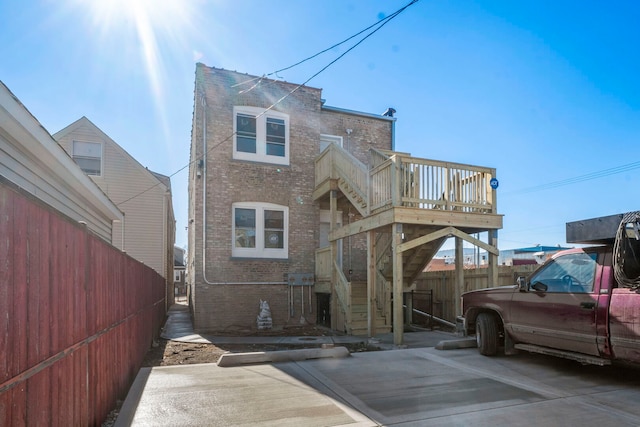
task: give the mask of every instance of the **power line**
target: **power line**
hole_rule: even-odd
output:
[[[374,30],[369,33],[348,49],[317,72],[272,104],[257,116],[256,118],[260,117],[272,109],[320,74],[382,28],[385,25],[405,10],[410,6],[418,2],[420,0],[413,0],[387,17],[368,27],[345,40],[335,45],[297,63],[267,75],[271,75],[286,70],[290,69],[350,40],[368,30],[377,26]],[[215,149],[235,136],[235,130],[233,133],[208,149],[206,153],[203,153],[167,177],[171,178],[191,165],[196,162]],[[118,207],[125,203],[142,195],[159,185],[161,181],[137,194],[126,199],[116,204]],[[264,77],[258,77],[259,81],[250,90],[257,86]],[[256,79],[245,81],[244,83],[256,80]]]
[[[383,18],[353,35],[321,51],[291,65],[264,75],[260,77],[256,77],[236,84],[231,87],[235,87],[255,81],[260,80],[256,84],[246,91],[252,90],[259,84],[261,80],[272,75],[276,75],[277,78],[279,73],[288,70],[302,64],[323,54],[353,39],[370,29],[379,25],[382,26],[402,12],[407,8],[420,0],[412,0],[412,1],[400,9],[390,15]]]
[[[640,168],[640,161],[631,163],[582,175],[548,183],[522,189],[522,190],[504,193],[503,195],[518,194],[525,194],[540,191],[552,189],[568,185],[600,178]]]

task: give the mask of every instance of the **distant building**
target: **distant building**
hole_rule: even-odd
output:
[[[185,273],[186,266],[185,261],[185,250],[177,246],[174,246],[174,291],[176,296],[186,296],[187,292],[186,288]]]
[[[500,265],[505,265],[509,266],[514,265],[537,264],[542,264],[553,255],[558,252],[563,250],[570,249],[570,248],[558,246],[546,246],[536,245],[538,246],[523,248],[500,251],[499,262]]]
[[[570,248],[558,246],[543,246],[539,245],[534,247],[504,250],[500,250],[499,261],[499,265],[510,266],[536,264],[542,264],[554,254],[560,251],[565,250]],[[452,249],[438,252],[431,262],[424,271],[443,271],[455,269],[456,260],[455,257],[455,251]],[[468,248],[464,248],[464,269],[477,268],[482,268],[487,266],[487,254],[483,251],[478,252]]]

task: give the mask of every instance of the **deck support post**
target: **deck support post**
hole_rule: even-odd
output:
[[[376,258],[377,260],[375,241],[375,231],[372,230],[367,232],[367,249],[368,257],[367,280],[367,302],[368,334],[369,338],[375,336],[376,332],[376,301],[377,297],[376,292],[376,282],[377,278],[376,271]]]
[[[499,264],[498,255],[492,253],[488,253],[488,287],[499,286],[498,279],[499,281]],[[498,244],[498,230],[488,230],[488,244],[496,248],[497,250]]]
[[[393,323],[394,345],[399,346],[403,344],[403,334],[404,330],[403,313],[403,272],[402,253],[399,249],[399,246],[402,242],[403,227],[401,223],[394,223],[392,226],[392,245],[393,267]]]
[[[338,330],[338,302],[335,287],[338,279],[336,270],[335,269],[335,261],[338,255],[338,240],[334,240],[330,242],[331,276],[331,298],[330,302],[331,320],[331,330]],[[330,190],[330,231],[336,230],[337,225],[337,190]]]
[[[461,294],[464,287],[464,262],[463,243],[463,239],[459,237],[455,237],[455,278],[454,282],[455,312],[456,317],[461,315]]]

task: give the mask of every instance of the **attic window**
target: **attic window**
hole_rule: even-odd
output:
[[[101,176],[102,164],[102,144],[100,143],[77,141],[73,141],[72,158],[87,175]]]

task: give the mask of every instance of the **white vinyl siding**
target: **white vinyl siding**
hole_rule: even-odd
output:
[[[122,223],[113,223],[113,245],[122,250],[137,260],[151,267],[168,280],[171,280],[172,276],[167,277],[166,245],[170,244],[172,249],[174,241],[167,243],[167,219],[168,211],[171,205],[165,201],[167,195],[165,186],[159,183],[156,178],[117,144],[105,136],[88,121],[86,125],[79,126],[59,139],[58,143],[68,152],[73,149],[73,141],[95,142],[102,144],[102,176],[90,176],[104,192],[124,213],[124,231]]]
[[[102,144],[100,143],[80,141],[73,141],[72,146],[72,158],[87,175],[91,175],[100,176],[102,169]]]

